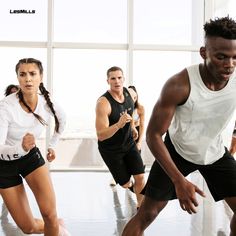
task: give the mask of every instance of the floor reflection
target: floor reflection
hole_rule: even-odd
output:
[[[130,218],[136,213],[136,206],[137,204],[133,197],[134,194],[129,190],[127,188],[125,191],[125,204],[122,204],[119,198],[118,191],[118,186],[111,186],[111,187],[113,194],[114,207],[116,218],[117,227],[113,235],[118,236],[120,236],[121,235],[125,225]]]
[[[120,236],[123,229],[128,220],[136,213],[136,199],[134,194],[128,190],[124,189],[118,185],[112,187],[109,185],[111,177],[110,173],[106,172],[52,172],[52,178],[57,198],[57,205],[59,217],[64,219],[67,227],[72,236]],[[144,236],[154,236],[158,235],[163,236],[179,235],[184,236],[224,236],[229,235],[229,219],[233,213],[222,202],[214,203],[206,188],[205,191],[208,195],[205,199],[199,198],[199,202],[198,213],[191,216],[182,211],[177,200],[169,202],[167,206],[160,214],[157,220],[154,221],[145,232]],[[0,207],[3,206],[0,210],[1,214],[0,221],[0,236],[26,236],[16,226],[13,220],[2,204],[2,199],[0,196]],[[26,189],[33,214],[37,217],[41,217],[33,195],[26,185]],[[204,189],[205,186],[201,178],[197,175],[192,179],[199,187]],[[30,236],[37,236],[36,234]]]

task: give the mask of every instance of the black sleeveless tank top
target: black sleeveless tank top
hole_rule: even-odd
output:
[[[109,151],[124,151],[129,150],[130,146],[134,144],[134,140],[133,140],[131,131],[131,127],[130,123],[127,123],[124,127],[119,129],[113,136],[103,141],[98,141],[98,146],[100,150]],[[106,97],[109,102],[111,106],[111,113],[108,118],[109,118],[109,126],[113,125],[113,124],[117,123],[123,111],[124,113],[127,109],[127,113],[132,116],[134,108],[134,103],[132,98],[128,90],[124,86],[123,90],[124,98],[124,102],[122,103],[117,102],[111,95],[108,91],[104,94],[102,96]]]

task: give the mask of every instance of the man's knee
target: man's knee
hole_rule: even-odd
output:
[[[144,228],[143,229],[143,230],[153,222],[158,215],[159,211],[158,213],[157,209],[152,208],[152,209],[149,208],[148,210],[141,206],[139,210],[138,211],[136,216],[140,219],[140,223],[141,221]]]

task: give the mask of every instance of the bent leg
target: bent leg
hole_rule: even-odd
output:
[[[145,185],[145,179],[144,174],[140,174],[136,175],[133,175],[135,182],[134,180],[134,184],[130,179],[127,183],[121,186],[124,188],[132,188],[131,192],[132,191],[136,194],[137,202],[137,207],[138,209],[141,205],[144,197],[142,194],[140,194],[143,189]]]
[[[16,186],[4,189],[0,189],[1,194],[6,205],[12,217],[17,225],[23,232],[27,234],[33,233],[40,234],[38,233],[43,233],[44,229],[44,224],[42,220],[36,219],[33,217],[29,204],[25,189],[23,184],[21,184]]]
[[[135,192],[138,204],[137,207],[140,207],[142,203],[144,196],[145,195],[140,194],[143,189],[145,185],[145,181],[144,174],[137,174],[139,175],[135,175],[133,176],[135,181],[134,184],[134,192]]]
[[[228,197],[230,198],[225,198],[225,200],[229,206],[232,210],[233,211],[233,215],[231,219],[230,226],[230,236],[236,236],[236,214],[235,216],[236,210],[236,197]]]
[[[44,235],[47,236],[58,236],[59,230],[59,226],[56,209],[56,203],[55,194],[53,188],[53,187],[49,173],[48,169],[45,165],[38,168],[34,171],[25,177],[26,180],[28,184],[35,196],[37,202],[44,221]]]
[[[123,231],[122,236],[142,236],[144,232],[144,231],[155,219],[164,207],[167,205],[168,201],[157,201],[149,197],[145,196],[141,206],[139,210],[135,216],[128,222]]]

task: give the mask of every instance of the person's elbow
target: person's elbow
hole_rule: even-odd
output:
[[[161,138],[162,137],[160,133],[154,130],[155,129],[148,128],[146,132],[146,142],[148,146],[150,149],[156,146],[157,144]]]
[[[103,141],[106,139],[102,132],[97,131],[97,137],[98,141],[102,142]]]
[[[151,130],[149,129],[147,129],[146,134],[146,142],[149,148],[151,146],[153,138],[152,139],[153,135],[153,134]]]

